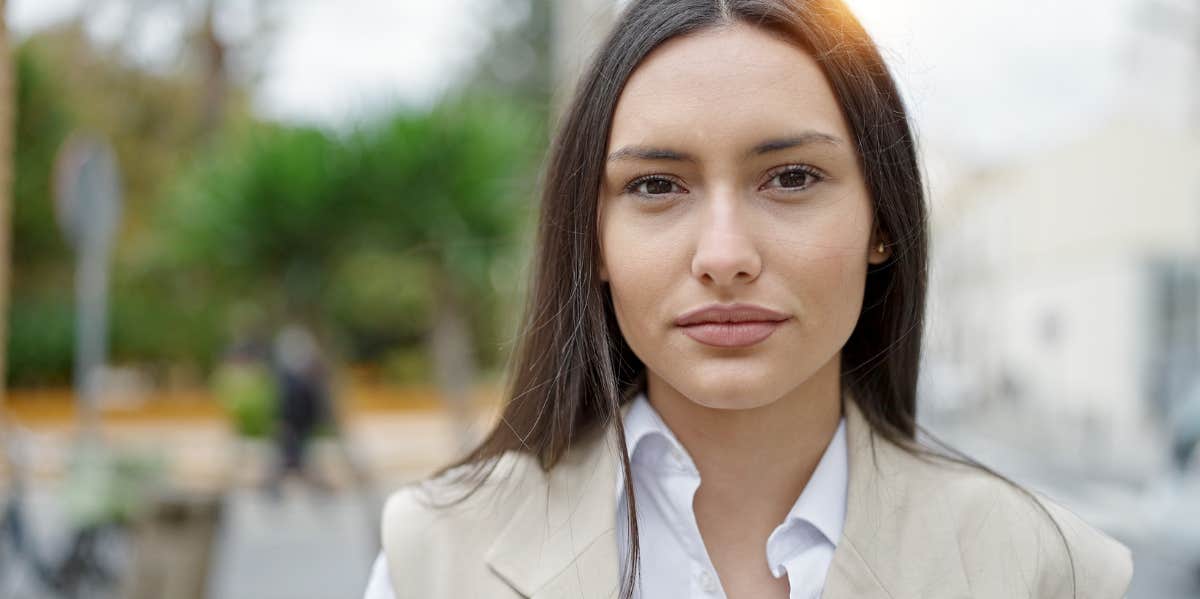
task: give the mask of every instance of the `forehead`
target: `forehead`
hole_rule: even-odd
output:
[[[652,51],[634,71],[623,89],[614,114],[608,148],[653,141],[687,145],[691,150],[702,153],[734,144],[750,145],[762,137],[778,134],[782,130],[816,130],[848,139],[841,112],[829,84],[814,59],[800,47],[759,28],[739,23],[672,39]]]

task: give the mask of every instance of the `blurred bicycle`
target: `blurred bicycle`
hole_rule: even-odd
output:
[[[99,520],[71,527],[60,551],[52,555],[39,545],[34,529],[26,478],[29,468],[26,437],[28,432],[12,425],[0,424],[1,441],[7,476],[0,499],[0,599],[27,599],[53,597],[65,599],[106,599],[118,597],[120,590],[120,573],[125,551],[123,526],[119,521]]]

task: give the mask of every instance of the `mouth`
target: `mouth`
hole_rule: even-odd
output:
[[[681,331],[689,337],[701,343],[711,346],[729,348],[748,347],[761,342],[770,336],[777,329],[782,326],[782,322],[760,322],[714,323],[707,323],[684,326]]]
[[[712,304],[686,313],[677,318],[675,323],[685,335],[701,343],[715,347],[730,348],[748,347],[766,340],[792,316],[752,304]]]

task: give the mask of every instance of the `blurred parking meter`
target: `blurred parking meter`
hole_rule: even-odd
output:
[[[64,143],[56,159],[54,175],[55,210],[58,223],[76,257],[76,344],[74,379],[83,442],[77,448],[65,503],[77,529],[105,529],[112,526],[127,527],[132,534],[133,561],[126,582],[126,597],[200,599],[204,597],[211,551],[217,525],[220,501],[217,495],[174,493],[162,485],[165,466],[161,459],[110,451],[101,444],[98,433],[98,370],[106,362],[109,261],[120,220],[121,202],[120,182],[115,155],[110,145],[98,137],[75,132]]]
[[[120,183],[114,152],[106,142],[96,137],[75,132],[64,143],[56,159],[54,175],[55,211],[59,226],[75,254],[76,268],[76,345],[74,377],[82,431],[89,437],[96,432],[97,368],[105,362],[107,330],[107,294],[109,258],[120,217]]]
[[[166,464],[160,454],[121,451],[94,444],[91,451],[77,453],[73,458],[66,496],[66,510],[74,530],[106,531],[118,527],[128,532],[129,554],[128,568],[121,571],[122,597],[129,599],[202,599],[206,597],[211,563],[221,512],[221,500],[218,494],[172,489],[165,484]]]
[[[222,504],[218,496],[178,491],[157,496],[149,510],[133,526],[133,565],[123,596],[127,599],[205,599],[208,593],[208,584]]]

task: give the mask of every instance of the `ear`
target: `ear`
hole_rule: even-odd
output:
[[[893,250],[891,241],[877,229],[871,238],[870,246],[868,249],[868,260],[869,264],[880,264],[887,261],[892,255]],[[884,251],[880,253],[881,242]]]

